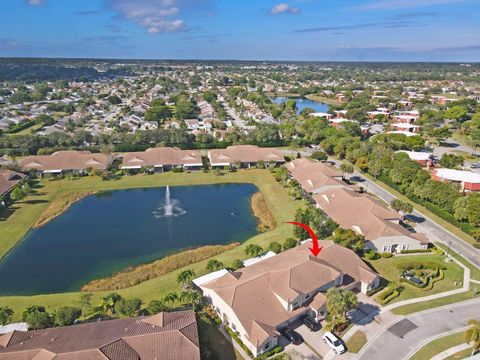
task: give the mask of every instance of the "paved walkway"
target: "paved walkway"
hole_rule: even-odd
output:
[[[470,348],[470,345],[468,344],[461,344],[446,350],[438,354],[431,358],[431,360],[442,360],[456,353],[464,350]]]

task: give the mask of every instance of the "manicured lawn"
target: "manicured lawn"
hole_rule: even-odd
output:
[[[470,300],[474,298],[478,298],[480,295],[471,290],[461,293],[444,297],[437,299],[403,306],[396,308],[392,310],[395,314],[402,315],[406,315],[417,312],[434,308],[463,301]],[[471,289],[475,289],[476,284],[471,283]]]
[[[443,227],[463,240],[472,245],[478,242],[474,238],[463,231],[462,230],[436,215],[423,206],[411,201],[405,196],[394,189],[390,187],[381,181],[378,180],[369,174],[362,171],[358,168],[355,169],[361,172],[363,176],[364,176],[386,190],[399,199],[406,202],[410,203],[420,212],[424,214],[434,221],[439,224]]]
[[[464,331],[445,336],[437,339],[427,344],[423,347],[410,358],[410,360],[419,360],[430,359],[434,356],[444,351],[453,347],[464,343],[463,332]]]
[[[37,193],[30,196],[5,220],[0,222],[0,256],[4,254],[19,241],[23,238],[26,232],[33,226],[44,211],[50,208],[52,214],[58,211],[65,203],[65,199],[84,192],[130,188],[205,184],[220,183],[254,183],[263,194],[270,210],[275,218],[277,226],[273,230],[259,234],[250,239],[240,246],[214,257],[229,266],[236,259],[245,259],[244,249],[247,244],[252,243],[258,244],[265,248],[273,241],[282,242],[292,234],[292,226],[285,223],[292,220],[297,209],[302,206],[302,202],[292,200],[275,180],[268,170],[256,170],[252,169],[216,176],[211,173],[175,173],[171,172],[162,174],[124,176],[118,180],[104,181],[99,177],[91,176],[73,180],[68,179],[51,181],[41,181],[40,188],[36,189]],[[154,299],[161,299],[166,293],[181,290],[175,278],[182,269],[147,281],[132,287],[117,291],[126,298],[137,297],[143,300],[145,304]],[[81,292],[68,293],[31,296],[18,296],[0,297],[0,306],[9,306],[15,310],[15,320],[19,319],[21,313],[26,306],[32,304],[45,305],[49,311],[60,306],[69,305],[77,303]],[[189,266],[199,276],[206,272],[205,268],[208,260]],[[100,303],[100,298],[109,292],[94,293],[92,304],[96,305]]]
[[[361,330],[357,330],[350,338],[346,343],[346,345],[348,352],[354,353],[358,353],[361,349],[367,342],[367,338],[365,334]]]
[[[480,269],[479,269],[472,264],[467,260],[457,253],[453,251],[450,249],[449,253],[451,256],[459,261],[465,266],[470,269],[470,274],[471,279],[478,280],[480,281]],[[449,249],[446,245],[439,243],[434,244],[446,252]]]
[[[431,254],[424,254],[426,255],[404,256],[395,256],[391,258],[381,258],[377,260],[370,260],[369,263],[382,277],[391,282],[399,282],[402,271],[396,267],[411,262],[417,262],[432,261],[445,266],[447,268],[445,271],[445,278],[435,283],[432,290],[428,290],[417,288],[408,284],[404,284],[404,289],[398,297],[392,300],[392,303],[408,299],[426,296],[450,290],[456,289],[461,287],[461,285],[455,285],[454,282],[463,282],[463,269],[455,263],[445,263],[443,255]]]

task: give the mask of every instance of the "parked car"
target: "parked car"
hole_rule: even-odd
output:
[[[330,332],[325,332],[325,333],[322,337],[322,338],[326,344],[334,350],[336,354],[342,354],[346,352],[346,348],[337,336]]]
[[[471,165],[470,163],[470,168],[475,169],[480,168],[480,163],[472,163]]]
[[[310,330],[314,332],[320,330],[321,328],[321,324],[311,317],[307,316],[306,316],[302,318],[302,320],[303,324]]]
[[[293,330],[289,328],[286,328],[281,331],[282,335],[288,339],[291,343],[295,345],[299,345],[303,343],[304,340],[303,340],[302,336]]]

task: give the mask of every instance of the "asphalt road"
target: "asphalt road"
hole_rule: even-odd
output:
[[[388,359],[397,360],[408,359],[412,352],[424,343],[426,340],[450,331],[466,327],[468,319],[476,319],[480,318],[480,299],[476,299],[471,301],[450,305],[449,306],[417,313],[407,316],[402,320],[389,326],[381,332],[363,348],[356,358],[363,360],[381,360]]]

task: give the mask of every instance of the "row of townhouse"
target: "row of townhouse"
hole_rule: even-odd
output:
[[[401,225],[400,215],[369,195],[361,193],[355,186],[351,186],[342,181],[342,173],[332,166],[327,164],[303,158],[291,161],[286,166],[291,177],[298,181],[304,191],[309,197],[312,202],[328,216],[343,228],[352,230],[366,238],[366,249],[372,249],[379,252],[399,253],[403,250],[427,249],[429,243],[428,239],[422,234],[410,231]]]
[[[84,151],[59,151],[49,155],[28,156],[20,161],[20,166],[23,171],[43,174],[82,173],[89,169],[98,170],[106,170],[113,160],[112,156]],[[141,169],[148,169],[158,172],[167,171],[174,168],[182,168],[188,170],[198,170],[202,168],[204,163],[200,150],[182,150],[176,147],[158,147],[139,152],[132,152],[121,155],[122,159],[121,169],[134,172]],[[208,151],[208,159],[212,168],[229,166],[236,167],[247,167],[256,166],[260,162],[278,165],[285,162],[282,151],[275,148],[262,148],[252,145],[229,146],[225,149],[217,149]]]

